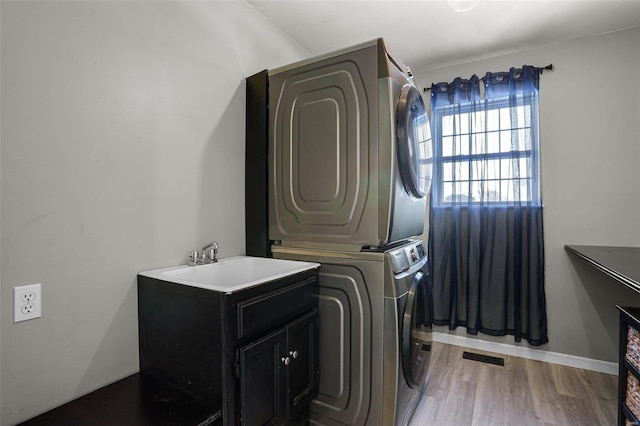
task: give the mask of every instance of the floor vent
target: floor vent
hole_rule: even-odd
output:
[[[464,351],[463,354],[463,359],[465,359],[482,362],[491,364],[495,365],[504,366],[504,358],[490,356],[479,354]]]

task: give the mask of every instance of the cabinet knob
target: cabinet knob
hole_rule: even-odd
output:
[[[284,365],[287,366],[290,364],[290,357],[288,356],[286,357],[282,357],[281,360]]]
[[[291,356],[295,359],[298,358],[298,351],[294,350],[295,351],[290,351],[289,354]]]

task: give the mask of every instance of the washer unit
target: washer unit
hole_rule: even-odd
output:
[[[379,247],[421,234],[424,226],[426,202],[425,195],[430,186],[432,149],[428,119],[422,98],[412,79],[409,68],[390,54],[382,38],[354,47],[268,71],[269,233],[269,240],[332,243]]]
[[[280,246],[272,247],[274,257],[295,260],[311,260],[322,263],[319,270],[320,354],[320,393],[311,406],[311,424],[324,425],[407,425],[413,414],[424,389],[430,359],[432,306],[427,280],[425,247],[422,241],[410,241],[386,250],[365,252],[336,251]]]

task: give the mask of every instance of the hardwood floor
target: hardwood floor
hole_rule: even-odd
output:
[[[409,426],[435,425],[439,426],[458,425],[496,426],[501,425],[615,425],[617,417],[617,376],[470,349],[434,342],[433,347],[430,374],[427,380],[427,389]],[[504,358],[504,367],[461,358],[464,351]]]

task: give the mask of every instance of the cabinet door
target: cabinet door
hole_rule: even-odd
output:
[[[272,424],[285,424],[287,417],[287,406],[286,393],[281,390],[286,388],[286,368],[282,360],[288,352],[286,348],[287,339],[285,329],[280,330],[240,349],[240,424],[250,426]]]
[[[318,312],[315,310],[310,313],[294,321],[287,326],[287,334],[288,340],[287,345],[290,362],[288,368],[288,396],[289,418],[298,413],[300,407],[306,407],[312,398],[318,394],[319,371],[318,350],[319,335]]]

